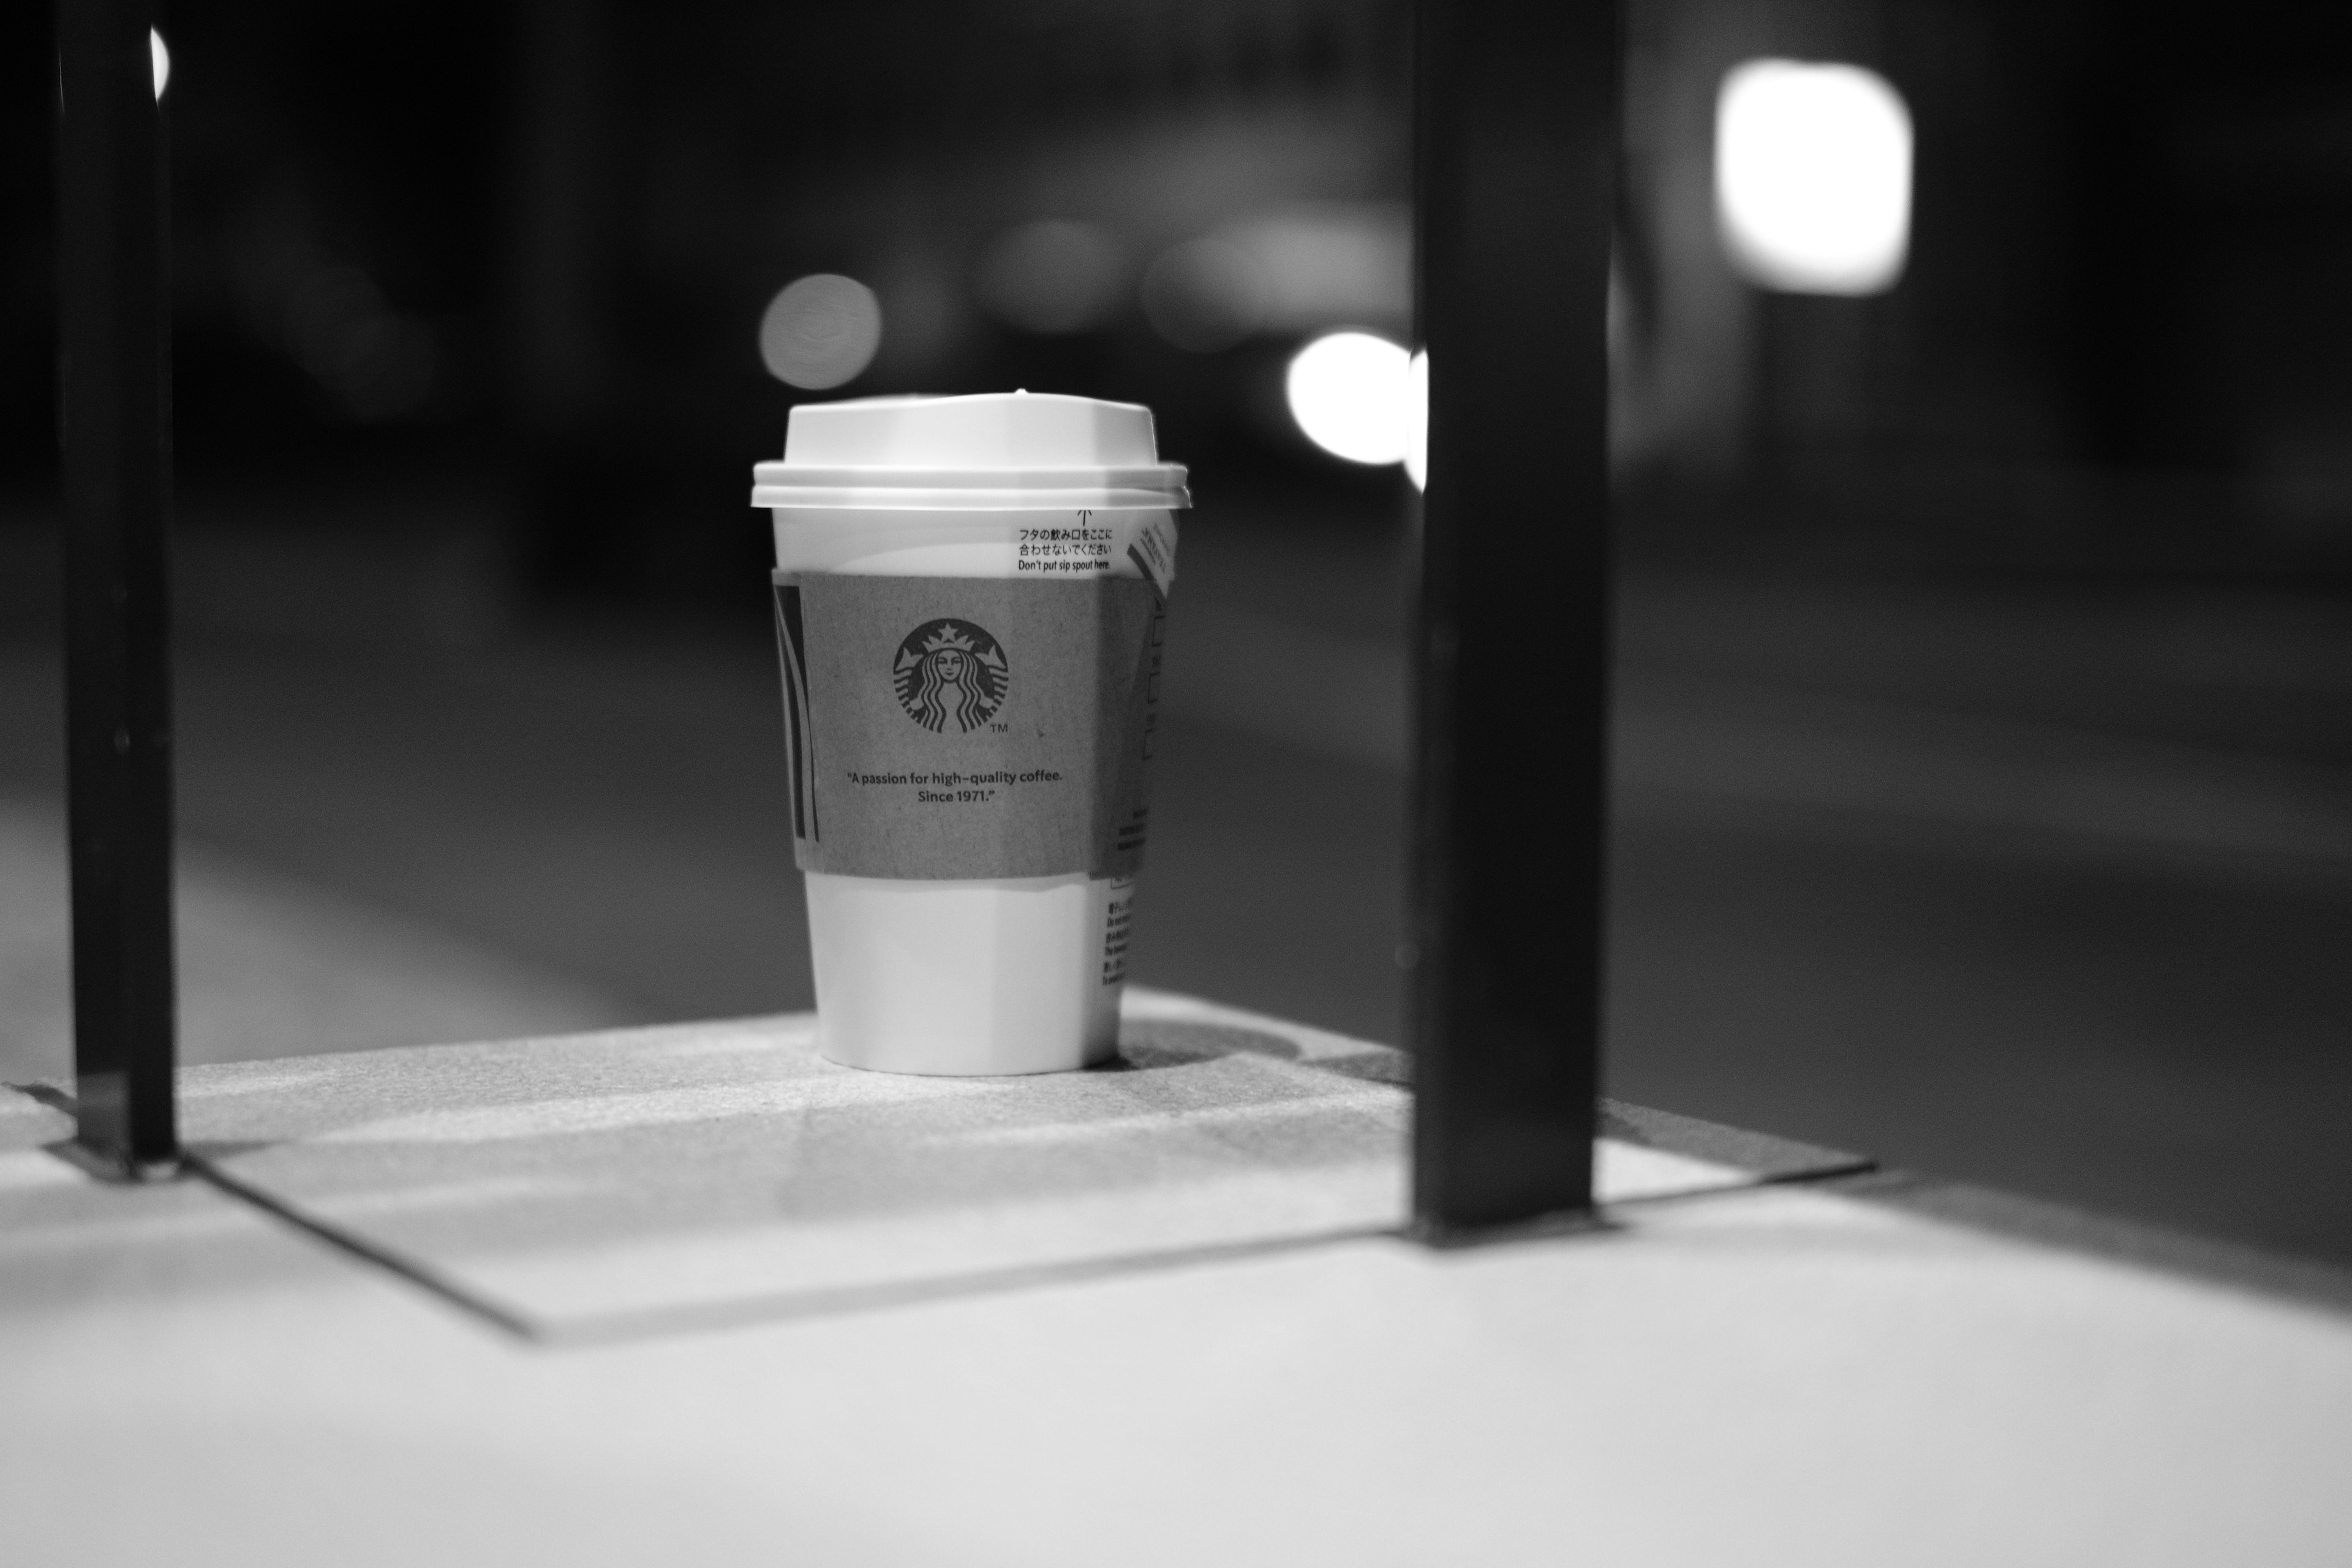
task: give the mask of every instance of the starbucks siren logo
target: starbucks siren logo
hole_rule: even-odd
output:
[[[988,632],[969,621],[941,617],[919,626],[900,643],[893,671],[894,690],[903,709],[915,722],[934,732],[969,733],[992,719],[1003,705],[1009,688],[1009,668],[1001,647]]]

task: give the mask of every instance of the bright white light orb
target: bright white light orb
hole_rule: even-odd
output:
[[[831,389],[855,378],[871,363],[881,340],[882,320],[878,301],[870,288],[844,275],[822,273],[800,278],[778,292],[764,312],[758,336],[761,356],[771,374],[792,386],[811,390]]]
[[[1743,63],[1726,74],[1717,100],[1715,184],[1719,226],[1730,259],[1751,281],[1782,291],[1861,296],[1885,290],[1899,278],[1906,258],[1912,188],[1913,133],[1910,115],[1900,95],[1883,77],[1857,66],[1759,58]]]
[[[1411,426],[1412,378],[1408,353],[1398,344],[1370,333],[1351,331],[1330,333],[1308,343],[1291,360],[1285,381],[1288,406],[1302,432],[1322,450],[1347,460],[1370,465],[1400,464],[1408,455]]]
[[[151,28],[150,37],[153,89],[155,99],[159,101],[165,89],[171,71],[171,61],[168,48],[157,30]]]

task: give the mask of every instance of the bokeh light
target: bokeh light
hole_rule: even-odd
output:
[[[1288,406],[1301,431],[1322,450],[1347,460],[1373,466],[1403,462],[1412,449],[1413,375],[1410,356],[1401,345],[1372,333],[1350,331],[1331,333],[1310,342],[1292,359],[1285,380]]]
[[[1211,237],[1228,243],[1255,262],[1266,296],[1259,331],[1307,332],[1347,327],[1399,333],[1408,329],[1412,320],[1412,248],[1410,207],[1401,204],[1321,202],[1298,204],[1254,214],[1220,226]]]
[[[171,71],[171,59],[168,48],[159,31],[151,28],[150,36],[153,91],[155,98],[159,102],[167,86]]]
[[[1221,238],[1204,237],[1172,247],[1154,260],[1142,280],[1141,301],[1148,321],[1167,342],[1189,353],[1213,353],[1236,346],[1257,329],[1266,315],[1270,289],[1261,264],[1246,251]]]
[[[1716,194],[1721,233],[1733,263],[1754,282],[1783,291],[1855,295],[1884,291],[1898,279],[1906,257],[1911,197],[1913,135],[1910,116],[1899,94],[1883,77],[1856,66],[1762,58],[1740,64],[1725,76],[1717,105]]]
[[[802,277],[777,293],[763,314],[759,335],[761,355],[770,373],[791,386],[811,390],[829,389],[852,381],[870,364],[881,341],[882,319],[877,298],[866,285],[843,275],[824,273]]]
[[[981,303],[993,317],[1024,331],[1046,335],[1068,335],[1102,325],[1117,310],[1124,294],[1123,260],[1117,242],[1101,225],[1087,222],[1049,219],[1023,224],[1000,236],[981,256],[975,287]]]

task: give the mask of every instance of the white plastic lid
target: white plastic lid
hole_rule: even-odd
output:
[[[1159,461],[1151,412],[1142,405],[1061,395],[1017,393],[942,397],[894,396],[803,405],[792,409],[783,460],[756,464],[751,504],[760,507],[873,510],[1134,510],[1189,508],[1185,466]]]

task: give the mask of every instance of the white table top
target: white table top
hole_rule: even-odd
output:
[[[2352,1323],[2315,1273],[2299,1297],[1932,1216],[1966,1197],[1890,1179],[1738,1188],[1626,1205],[1591,1233],[1442,1253],[1379,1235],[576,1348],[528,1342],[198,1182],[136,1189],[94,1184],[37,1146],[65,1131],[57,1111],[0,1090],[0,1537],[10,1561],[208,1564],[752,1561],[919,1564],[1160,1563],[2341,1563],[2352,1555]]]

